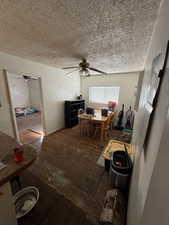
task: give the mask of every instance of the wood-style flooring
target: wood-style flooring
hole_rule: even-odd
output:
[[[64,129],[44,138],[40,151],[39,145],[31,145],[38,150],[38,158],[31,168],[29,168],[29,177],[25,175],[24,180],[27,185],[39,185],[33,182],[30,177],[36,177],[45,185],[51,187],[56,196],[59,194],[64,196],[64,198],[70,201],[73,207],[77,208],[78,210],[71,211],[70,208],[60,202],[55,204],[60,204],[59,213],[58,210],[59,205],[52,209],[53,215],[49,216],[55,218],[55,222],[50,222],[49,225],[62,224],[70,225],[71,224],[78,225],[90,223],[97,224],[102,209],[105,192],[111,187],[109,174],[105,172],[104,168],[97,165],[96,163],[106,143],[100,143],[100,139],[86,136],[81,136],[79,130],[78,126],[72,129]],[[131,137],[125,135],[120,131],[113,130],[110,135],[110,139],[122,140],[129,142]],[[47,223],[37,223],[37,214],[34,214],[29,222],[29,217],[27,217],[26,222],[23,222],[23,225],[27,225],[28,223],[33,224],[46,225]],[[51,196],[43,192],[39,195],[45,195],[52,202]],[[86,223],[79,222],[85,218],[89,221]],[[65,217],[68,218],[66,223],[56,222],[59,221],[64,221]],[[41,214],[43,210],[42,206],[37,213]],[[45,208],[47,203],[43,203]],[[62,215],[62,207],[64,212]],[[81,213],[78,212],[83,212],[83,216]]]
[[[29,130],[34,129],[32,130],[39,128],[37,129],[41,132],[40,133],[43,131],[42,122],[41,116],[41,112],[35,112],[37,113],[33,113],[29,115],[16,117],[16,120],[19,132],[25,130]]]
[[[41,140],[42,135],[34,132],[30,130],[24,130],[19,132],[20,140],[22,144],[30,144],[34,142],[37,142],[40,138]]]
[[[20,140],[22,144],[32,144],[32,143],[40,141],[43,137],[43,129],[41,117],[41,113],[39,112],[31,114],[30,115],[22,116],[17,117],[16,120],[19,133]]]
[[[87,218],[84,212],[73,204],[73,203],[57,192],[51,187],[44,182],[36,176],[31,173],[31,172],[27,170],[23,172],[21,177],[22,187],[26,187],[30,185],[32,185],[38,188],[40,194],[39,199],[36,205],[32,211],[22,218],[21,217],[18,221],[18,225],[73,225],[92,225],[92,224]],[[17,185],[15,182],[12,184],[12,188],[14,193],[19,190]]]

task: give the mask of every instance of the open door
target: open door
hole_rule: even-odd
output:
[[[13,137],[17,138],[17,134],[15,128],[15,122],[13,118],[12,111],[8,86],[6,72],[5,70],[0,70],[0,131],[1,131],[10,136]]]
[[[5,74],[9,96],[9,101],[11,114],[13,121],[15,135],[18,141],[23,144],[32,144],[38,141],[41,143],[45,134],[44,127],[43,104],[41,78],[37,76],[33,76],[21,75],[13,73],[6,71]]]

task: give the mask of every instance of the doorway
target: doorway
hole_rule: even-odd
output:
[[[10,103],[11,110],[14,123],[14,128],[18,142],[25,144],[33,145],[37,148],[41,148],[41,144],[43,140],[44,134],[44,128],[43,123],[44,125],[43,114],[43,102],[42,93],[41,78],[38,76],[32,76],[23,74],[21,75],[13,73],[6,71],[6,79],[8,87]]]

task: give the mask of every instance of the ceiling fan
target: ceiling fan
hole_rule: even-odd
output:
[[[79,70],[79,74],[82,76],[90,76],[90,70],[93,71],[103,74],[107,74],[107,73],[98,69],[91,67],[90,66],[90,65],[87,61],[86,59],[82,59],[82,61],[78,64],[80,65],[76,66],[64,67],[63,69],[67,70],[68,69],[76,69],[68,73],[69,74]]]

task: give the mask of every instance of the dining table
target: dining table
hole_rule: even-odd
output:
[[[93,114],[89,114],[83,113],[78,115],[80,130],[82,126],[82,121],[85,120],[89,120],[91,122],[100,123],[101,127],[101,129],[100,140],[103,141],[104,131],[105,125],[107,121],[109,116],[112,114],[114,114],[114,112],[108,111],[108,115],[106,116],[102,116],[101,110],[96,109],[95,111],[94,109],[94,114],[92,115]]]
[[[35,149],[30,146],[23,146],[24,152],[22,161],[17,163],[15,160],[14,148],[19,145],[15,139],[0,131],[0,203],[1,201],[0,208],[0,225],[16,225],[18,224],[16,218],[15,207],[12,194],[10,181],[17,176],[18,176],[36,160],[37,154]]]

